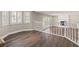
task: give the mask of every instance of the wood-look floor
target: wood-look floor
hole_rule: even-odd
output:
[[[59,37],[54,35],[41,32],[37,31],[25,31],[27,32],[23,31],[25,32],[21,32],[14,34],[10,35],[4,39],[6,42],[3,47],[77,47],[77,45],[76,45],[67,39],[62,37]]]

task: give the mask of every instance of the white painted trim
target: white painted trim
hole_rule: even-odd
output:
[[[6,42],[2,39],[0,39],[0,43],[4,43]]]
[[[79,46],[79,43],[77,43],[69,38],[61,35],[51,33],[45,32],[44,33],[55,35],[58,36],[63,37],[69,40],[75,44]],[[42,32],[43,32],[43,31],[42,30]]]
[[[8,36],[9,35],[20,32],[25,31],[32,31],[34,29],[22,29],[24,30],[20,30],[12,32],[11,32],[5,35],[0,38],[1,40]]]
[[[20,32],[25,31],[31,31],[35,29],[24,29],[22,30],[16,31],[9,33],[5,35],[0,38],[3,43],[5,43],[5,41],[3,39],[9,35]],[[77,43],[69,38],[61,35],[50,33],[47,34],[50,34],[58,36],[63,37],[69,40],[75,44],[79,46],[79,43]],[[44,31],[40,30],[35,30],[38,31],[42,32]],[[48,33],[47,32],[43,32],[45,33]]]

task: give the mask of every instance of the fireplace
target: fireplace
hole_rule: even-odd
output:
[[[60,26],[66,26],[67,25],[67,21],[60,21]]]

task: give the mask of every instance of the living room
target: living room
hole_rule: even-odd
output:
[[[79,36],[78,38],[79,33],[78,30],[79,26],[78,22],[79,22],[78,18],[79,20],[79,12],[77,11],[1,11],[0,14],[0,19],[1,17],[0,22],[0,36],[1,46],[5,46],[7,40],[10,40],[6,38],[12,35],[12,34],[16,35],[18,33],[19,33],[18,36],[20,33],[18,32],[21,32],[28,31],[26,32],[33,31],[43,32],[47,34],[51,34],[57,36],[63,37],[72,42],[74,44],[70,45],[69,46],[77,45],[78,47],[79,43]],[[65,45],[63,44],[60,43],[62,42],[58,43],[57,43],[59,47],[63,46],[61,45]],[[53,47],[51,46],[54,46],[54,44],[50,45],[52,44],[48,43],[47,47],[49,46]],[[15,45],[13,46],[17,46],[17,47],[21,45]],[[16,43],[20,43],[19,41]],[[68,47],[68,45],[65,44],[66,47],[67,45]],[[27,43],[26,46],[28,46]],[[39,40],[41,41],[40,38]],[[39,47],[38,44],[37,46]],[[39,34],[38,36],[40,36]],[[61,39],[60,41],[62,41]],[[53,43],[52,41],[51,43]],[[41,46],[41,43],[40,44]]]

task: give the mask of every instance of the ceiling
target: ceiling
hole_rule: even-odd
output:
[[[79,11],[35,11],[37,12],[50,15],[59,15],[63,14],[72,15],[79,15]]]

